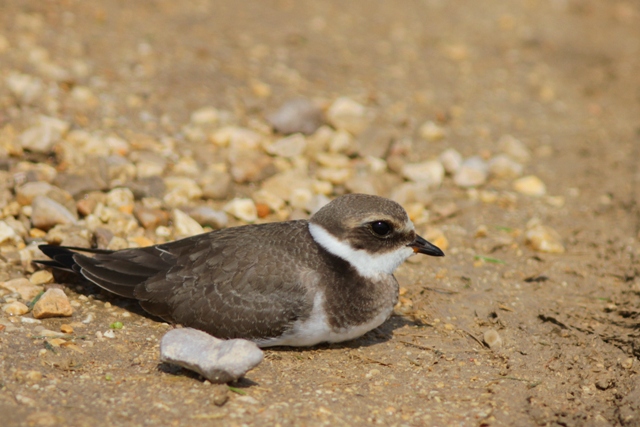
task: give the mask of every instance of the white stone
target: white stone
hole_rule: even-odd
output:
[[[335,100],[329,108],[327,112],[327,118],[330,124],[336,128],[345,130],[353,135],[358,135],[365,129],[369,121],[366,107],[349,98],[342,97]]]
[[[132,209],[134,202],[135,198],[133,192],[128,188],[116,188],[109,192],[106,196],[106,205],[113,208],[118,209],[125,207]]]
[[[182,238],[204,233],[204,229],[202,227],[198,222],[182,211],[178,209],[173,209],[172,214],[174,224],[175,234],[177,238]]]
[[[353,176],[354,170],[347,168],[319,168],[316,172],[317,178],[321,180],[327,181],[335,185],[340,185],[345,183]]]
[[[218,146],[231,146],[235,149],[239,149],[242,147],[248,149],[254,149],[258,147],[263,137],[258,133],[249,129],[233,126],[226,126],[219,129],[210,136],[211,140]]]
[[[547,226],[540,224],[539,221],[534,219],[527,224],[527,230],[525,233],[525,240],[533,249],[540,252],[553,253],[564,253],[565,249],[560,236],[555,230]]]
[[[437,141],[444,138],[446,136],[446,132],[444,128],[429,120],[419,127],[419,135],[424,139],[428,141]]]
[[[306,146],[306,138],[300,133],[296,133],[284,138],[279,139],[266,147],[266,152],[272,155],[288,158],[291,158],[302,155],[304,153]]]
[[[23,74],[15,72],[11,72],[5,80],[7,87],[12,94],[23,103],[27,104],[31,103],[43,93],[44,87],[42,80],[27,74]]]
[[[253,200],[246,198],[237,198],[232,200],[224,206],[224,211],[237,218],[243,221],[248,222],[253,222],[257,220],[257,209]]]
[[[463,162],[463,157],[456,149],[450,148],[441,153],[439,158],[445,170],[448,174],[453,175],[458,171],[461,166]]]
[[[479,157],[471,157],[463,162],[460,168],[454,176],[454,183],[461,187],[475,187],[483,184],[486,182],[488,174],[488,168],[486,163]]]
[[[488,166],[490,175],[495,178],[504,179],[512,179],[522,175],[523,170],[523,166],[519,163],[515,161],[505,154],[500,154],[490,160]]]
[[[298,188],[293,190],[292,190],[289,201],[290,206],[296,209],[302,209],[306,210],[308,205],[311,201],[313,197],[313,193],[309,189],[303,188]]]
[[[502,152],[510,157],[515,160],[521,163],[526,163],[530,160],[531,156],[530,150],[521,141],[510,135],[505,135],[500,138],[498,143]]]
[[[15,230],[11,227],[4,221],[0,221],[0,244],[10,243],[17,244],[22,240],[18,235]]]
[[[204,107],[195,111],[191,114],[190,119],[191,123],[198,125],[212,125],[217,123],[219,118],[219,114],[218,110],[212,107]]]
[[[439,187],[444,179],[445,170],[441,162],[434,160],[424,162],[404,164],[401,170],[402,176],[412,181],[423,183],[433,188]]]
[[[335,153],[318,153],[316,156],[316,160],[319,165],[332,168],[344,168],[349,167],[351,163],[351,159],[347,156],[343,154]]]
[[[45,116],[40,116],[37,125],[30,128],[21,134],[19,139],[22,148],[33,152],[46,153],[50,152],[53,147],[69,129],[70,125],[69,123],[56,118]]]
[[[253,194],[253,200],[257,203],[263,204],[269,207],[272,211],[276,212],[281,210],[285,206],[286,202],[283,198],[279,197],[265,189],[261,189]]]
[[[274,128],[278,132],[285,135],[297,133],[310,134],[314,133],[322,123],[323,118],[322,110],[313,101],[298,98],[287,102],[281,106],[278,110],[267,117],[267,120]]]
[[[164,335],[160,344],[160,358],[163,362],[177,365],[200,374],[213,383],[226,383],[237,379],[245,375],[250,370],[256,367],[263,359],[263,353],[255,343],[243,339],[223,340],[218,339],[204,332],[190,328],[172,329]]]
[[[340,129],[335,132],[332,137],[329,143],[329,151],[333,153],[352,153],[355,149],[355,141],[352,135],[348,132],[344,130]]]
[[[262,183],[262,189],[267,191],[275,196],[288,202],[292,190],[296,188],[302,188],[311,189],[311,181],[307,177],[296,170],[290,170],[275,175],[269,178]]]
[[[13,301],[13,302],[2,305],[2,311],[11,316],[20,316],[28,313],[29,309],[24,303],[17,301]]]
[[[513,187],[516,192],[529,196],[538,197],[546,195],[546,185],[537,177],[533,175],[529,175],[518,179],[513,182]]]

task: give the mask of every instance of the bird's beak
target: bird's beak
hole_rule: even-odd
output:
[[[407,245],[413,249],[415,253],[419,253],[428,255],[433,256],[444,256],[443,251],[436,246],[426,240],[420,236],[416,234],[415,240]]]

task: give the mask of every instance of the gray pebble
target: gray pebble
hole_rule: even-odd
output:
[[[228,223],[228,218],[226,213],[222,211],[216,210],[210,207],[206,206],[200,206],[195,208],[188,211],[188,214],[202,226],[209,226],[214,229],[218,229],[225,228]]]
[[[160,357],[163,362],[174,364],[193,371],[199,373],[213,383],[226,383],[240,378],[247,372],[257,366],[263,359],[263,353],[256,344],[250,341],[240,339],[226,340],[217,339],[206,333],[192,328],[172,329],[164,335],[160,344]]]
[[[275,112],[267,116],[267,120],[274,128],[279,133],[287,135],[295,133],[312,134],[323,124],[323,115],[322,111],[313,101],[303,98],[299,98],[288,101],[284,104]]]
[[[46,231],[59,224],[72,224],[76,222],[76,218],[66,207],[55,201],[45,196],[38,196],[33,200],[32,209],[31,222],[34,227]]]

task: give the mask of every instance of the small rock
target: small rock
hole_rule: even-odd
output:
[[[146,229],[154,229],[161,225],[167,225],[169,220],[169,214],[161,209],[157,209],[149,208],[143,205],[137,204],[134,208],[133,214],[140,224]]]
[[[420,136],[424,139],[428,141],[437,141],[442,139],[446,136],[446,132],[444,128],[431,121],[428,121],[421,125],[418,132]]]
[[[333,135],[329,143],[329,151],[332,153],[340,153],[353,154],[356,150],[354,137],[349,133],[343,130],[337,130]]]
[[[65,207],[61,204],[45,196],[38,196],[33,200],[32,207],[31,223],[33,227],[46,231],[52,228],[56,225],[63,224],[72,224],[76,223],[76,217]]]
[[[266,205],[271,211],[276,212],[281,210],[286,204],[285,200],[277,196],[266,190],[262,189],[263,190],[259,190],[253,194],[253,199],[256,204]]]
[[[302,133],[308,135],[312,134],[323,124],[323,114],[321,109],[313,101],[302,98],[291,100],[282,105],[277,111],[267,116],[267,120],[274,128],[276,132],[287,135],[297,133]]]
[[[8,225],[6,221],[0,221],[0,244],[8,243],[19,244],[22,240],[16,231],[12,227]]]
[[[189,204],[192,201],[199,199],[203,196],[203,191],[193,178],[173,176],[164,178],[164,183],[166,187],[166,193],[163,199],[168,206],[177,207]]]
[[[390,194],[390,198],[403,206],[413,203],[421,203],[426,206],[431,203],[432,197],[429,190],[429,186],[423,183],[405,182],[394,187]]]
[[[316,156],[316,160],[318,164],[324,167],[333,168],[345,168],[349,167],[351,163],[351,159],[347,156],[343,154],[335,153],[318,153]]]
[[[48,338],[61,338],[65,336],[66,335],[62,332],[55,331],[48,329],[41,325],[34,327],[34,334],[40,336]]]
[[[68,317],[72,315],[73,310],[65,293],[60,288],[49,288],[34,305],[32,313],[34,318],[39,319],[53,317]]]
[[[12,292],[17,292],[22,300],[27,302],[32,300],[43,290],[41,286],[35,285],[25,278],[17,278],[4,282],[0,283],[0,288],[6,289]]]
[[[289,205],[295,209],[299,209],[306,210],[307,206],[313,198],[313,193],[309,189],[303,188],[299,188],[292,190],[289,200]]]
[[[191,114],[190,119],[191,123],[198,125],[214,125],[218,122],[219,118],[219,114],[218,110],[213,107],[204,107],[195,111]]]
[[[42,181],[37,181],[33,182],[28,182],[16,188],[16,201],[23,206],[32,204],[34,198],[38,196],[46,196],[48,192],[52,190],[52,185],[46,182]]]
[[[306,139],[302,134],[298,133],[282,138],[267,146],[266,150],[269,154],[286,158],[291,158],[299,156],[304,153],[306,146]]]
[[[74,331],[73,327],[71,325],[67,324],[62,324],[60,327],[60,331],[65,334],[72,334]]]
[[[272,175],[276,170],[273,163],[273,159],[269,156],[256,149],[251,149],[247,151],[229,155],[230,167],[230,174],[233,180],[238,183],[248,183],[261,181]]]
[[[254,149],[258,147],[262,138],[260,134],[252,130],[234,126],[226,126],[219,129],[210,136],[210,139],[217,145],[223,147],[230,146],[228,145],[235,146],[237,150],[239,146],[248,149]]]
[[[444,178],[445,170],[441,162],[436,160],[435,160],[418,163],[403,164],[401,171],[402,176],[412,181],[422,183],[432,188],[435,188],[440,186]]]
[[[68,130],[70,126],[70,123],[51,117],[41,116],[38,125],[29,129],[20,135],[20,143],[23,149],[40,153],[49,153],[53,147]]]
[[[522,194],[529,196],[538,197],[542,196],[546,194],[546,187],[544,183],[537,177],[533,175],[529,175],[518,179],[513,182],[513,186],[514,190]]]
[[[8,90],[22,103],[29,104],[36,100],[44,91],[45,87],[41,79],[25,74],[15,72],[11,72],[5,80]]]
[[[217,406],[222,406],[228,401],[229,397],[229,389],[226,385],[220,384],[213,384],[211,387],[211,393],[210,391],[211,399],[212,403]]]
[[[335,100],[329,108],[327,112],[327,118],[330,124],[336,128],[345,130],[353,135],[359,135],[367,126],[369,121],[366,107],[349,98],[342,97]]]
[[[316,172],[317,178],[321,180],[327,181],[335,185],[341,185],[347,182],[353,175],[354,171],[349,168],[319,168]]]
[[[483,342],[493,350],[498,349],[502,347],[503,343],[502,339],[498,332],[492,329],[488,329],[490,330],[485,331],[483,335]]]
[[[253,200],[245,198],[245,199],[237,198],[232,200],[224,206],[224,211],[237,218],[243,221],[248,222],[254,222],[257,218],[257,209]]]
[[[225,228],[228,223],[228,218],[226,213],[212,208],[208,206],[200,206],[195,208],[188,211],[189,215],[202,226],[208,226],[214,229],[218,229]]]
[[[293,189],[298,188],[306,188],[311,189],[311,182],[305,174],[295,170],[291,170],[289,171],[281,172],[269,178],[262,183],[261,188],[274,196],[283,200],[288,200]]]
[[[512,179],[522,175],[523,170],[523,166],[519,163],[513,160],[509,156],[501,154],[493,158],[489,162],[489,171],[490,175],[496,178],[503,179]]]
[[[345,188],[352,193],[356,193],[376,195],[380,194],[373,181],[371,176],[367,175],[362,176],[358,175],[352,177],[344,183]]]
[[[202,175],[199,181],[199,183],[202,189],[204,198],[216,200],[222,200],[228,197],[231,190],[232,180],[231,176],[227,171],[216,168],[208,168]]]
[[[113,208],[117,209],[121,212],[131,214],[133,211],[135,198],[133,192],[128,188],[115,188],[107,193],[106,198],[106,205]]]
[[[20,316],[28,313],[29,309],[26,305],[19,301],[15,301],[10,303],[2,305],[2,310],[10,316]]]
[[[488,168],[486,163],[479,157],[471,157],[463,162],[461,166],[454,176],[454,183],[463,188],[480,186],[486,182],[488,174]]]
[[[268,205],[261,203],[256,203],[256,206],[258,218],[266,218],[271,212],[271,210]]]
[[[160,344],[160,358],[163,362],[174,364],[198,373],[213,383],[226,383],[242,377],[250,370],[257,366],[263,359],[263,353],[255,343],[243,339],[221,340],[215,338],[204,332],[190,328],[172,329],[164,335]]]
[[[550,253],[564,253],[565,249],[561,241],[561,237],[554,229],[540,224],[535,221],[531,221],[527,226],[527,230],[525,233],[526,242],[536,251]]]
[[[526,163],[530,160],[531,156],[529,149],[521,141],[510,135],[505,135],[500,138],[498,143],[502,152],[510,157],[514,160],[521,163]]]
[[[184,212],[178,209],[173,209],[172,214],[176,238],[182,238],[204,233],[204,229],[202,227],[199,223]]]
[[[54,279],[53,275],[50,271],[44,270],[40,270],[33,273],[29,279],[29,282],[34,285],[41,285],[53,283]]]
[[[439,159],[443,166],[447,174],[454,175],[458,171],[461,166],[463,162],[463,158],[461,154],[457,150],[450,148],[441,153]]]

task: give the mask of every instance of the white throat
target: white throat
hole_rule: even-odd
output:
[[[353,249],[349,244],[338,239],[321,226],[317,224],[309,223],[309,230],[314,240],[321,246],[332,254],[341,258],[348,262],[364,277],[373,278],[382,274],[391,274],[408,258],[414,254],[412,247],[403,247],[396,250],[380,254],[372,254],[362,250]]]

